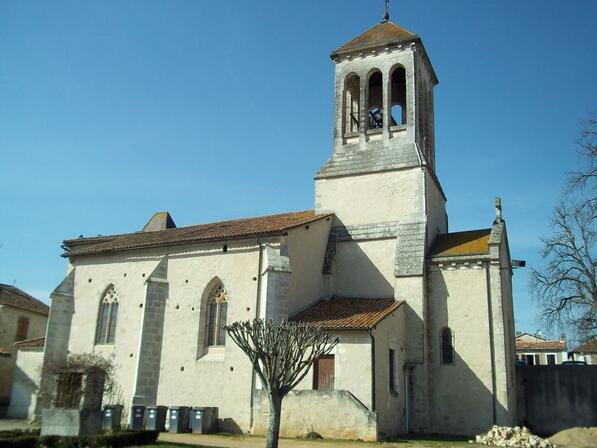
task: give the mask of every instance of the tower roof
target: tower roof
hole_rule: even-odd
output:
[[[420,40],[418,35],[390,21],[383,21],[363,33],[350,41],[344,44],[332,52],[330,56],[334,58],[341,55],[369,50],[379,47],[384,47],[396,45],[400,43],[410,42]]]

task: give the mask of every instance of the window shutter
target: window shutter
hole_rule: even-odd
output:
[[[15,339],[15,342],[26,340],[28,332],[29,320],[28,318],[21,317],[18,321],[17,331]]]

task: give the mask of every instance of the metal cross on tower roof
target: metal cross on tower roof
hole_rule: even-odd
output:
[[[384,23],[385,22],[389,21],[390,16],[389,13],[389,0],[384,0],[385,4],[385,10],[383,18]]]

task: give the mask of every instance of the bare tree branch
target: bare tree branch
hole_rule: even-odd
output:
[[[540,266],[531,269],[530,285],[534,299],[541,305],[542,311],[541,317],[546,327],[551,328],[556,325],[566,326],[574,331],[578,339],[586,339],[597,335],[597,284],[596,279],[597,257],[595,253],[597,210],[597,114],[593,113],[587,120],[583,121],[578,142],[579,164],[577,170],[569,174],[568,181],[560,202],[555,208],[551,221],[553,231],[552,235],[541,239],[544,263]]]
[[[283,398],[304,378],[313,364],[318,358],[331,352],[338,340],[306,323],[255,319],[254,321],[236,322],[226,327],[226,331],[230,337],[249,358],[257,375],[268,394],[270,405],[269,426],[266,443],[266,448],[277,448],[281,417],[281,406]]]

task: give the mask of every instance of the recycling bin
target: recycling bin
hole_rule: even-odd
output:
[[[102,415],[102,426],[103,430],[107,431],[111,431],[120,428],[123,405],[108,405],[104,407]]]
[[[165,430],[166,416],[168,407],[164,406],[148,406],[146,409],[147,419],[145,429],[153,431],[164,432]]]
[[[191,421],[190,425],[193,434],[204,434],[211,433],[215,431],[215,425],[217,417],[217,408],[211,407],[193,407],[191,411]]]
[[[132,408],[131,429],[136,430],[143,430],[145,426],[145,406],[139,405],[133,405]]]
[[[190,407],[184,406],[170,406],[169,421],[169,432],[174,433],[178,433],[189,432],[189,421]]]

